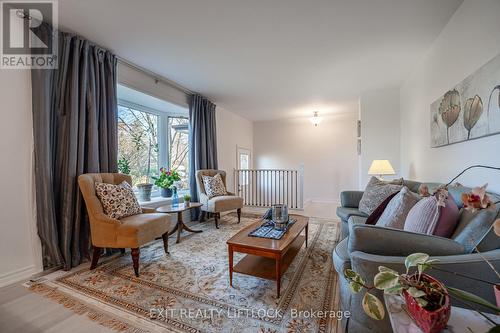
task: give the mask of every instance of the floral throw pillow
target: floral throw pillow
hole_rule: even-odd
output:
[[[117,185],[106,183],[96,182],[95,187],[96,193],[103,207],[105,214],[111,218],[118,219],[142,213],[142,210],[136,198],[130,185],[125,180],[121,184]]]
[[[205,191],[209,198],[220,196],[227,195],[227,192],[221,176],[220,174],[216,174],[214,177],[206,176],[202,176]]]

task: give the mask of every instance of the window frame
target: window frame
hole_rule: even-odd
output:
[[[158,134],[158,163],[159,167],[165,166],[170,169],[170,158],[169,154],[170,144],[170,135],[169,118],[183,118],[189,120],[189,116],[184,113],[178,112],[162,111],[149,107],[119,98],[117,105],[123,107],[133,109],[138,111],[152,114],[158,116],[158,122],[157,126]],[[152,196],[153,197],[159,196],[159,191],[153,191]],[[188,155],[188,164],[189,162],[189,153]]]

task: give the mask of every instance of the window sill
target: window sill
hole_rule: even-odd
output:
[[[156,196],[152,196],[150,201],[142,201],[138,200],[140,206],[148,208],[157,208],[164,205],[170,205],[172,202],[172,197],[165,198],[158,195]],[[179,191],[179,203],[180,203],[184,202],[183,197],[184,194],[189,194],[189,190],[182,190],[184,191]]]

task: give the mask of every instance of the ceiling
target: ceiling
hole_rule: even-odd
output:
[[[344,111],[354,105],[361,92],[399,86],[426,52],[463,0],[223,0],[59,0],[59,24],[62,29],[75,32],[113,51],[123,58],[172,80],[215,101],[217,105],[255,121],[287,117],[311,115],[315,109],[324,114]]]

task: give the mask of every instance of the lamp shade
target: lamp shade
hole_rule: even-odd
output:
[[[393,175],[396,173],[395,172],[392,166],[389,161],[390,160],[373,160],[368,172],[369,175]]]

